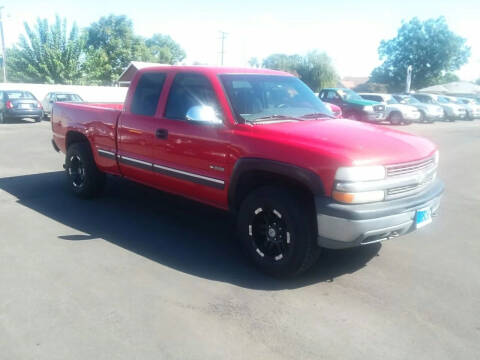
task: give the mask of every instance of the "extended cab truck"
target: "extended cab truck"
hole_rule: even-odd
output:
[[[386,116],[385,106],[379,102],[365,99],[352,90],[344,88],[326,88],[320,92],[319,96],[322,101],[334,104],[340,107],[345,118],[360,121],[376,122],[379,123],[386,120],[387,114]]]
[[[54,147],[66,153],[65,166],[71,190],[80,197],[91,197],[101,191],[107,174],[117,175],[169,192],[181,195],[232,212],[237,218],[239,238],[248,255],[259,268],[273,275],[284,276],[297,274],[305,270],[316,260],[321,247],[344,248],[374,243],[401,235],[428,224],[439,206],[443,185],[436,177],[438,153],[431,142],[423,138],[373,125],[333,117],[326,107],[305,84],[291,74],[263,69],[239,69],[206,67],[161,66],[139,70],[131,83],[123,109],[119,110],[116,106],[63,103],[54,104],[52,122]]]

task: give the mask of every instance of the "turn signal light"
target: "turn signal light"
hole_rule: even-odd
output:
[[[352,204],[367,203],[380,201],[384,200],[385,195],[383,191],[374,191],[360,192],[352,193],[336,191],[333,191],[332,194],[333,199],[339,202],[343,203]]]

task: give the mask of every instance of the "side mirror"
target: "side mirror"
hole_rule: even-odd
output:
[[[197,105],[192,107],[187,111],[186,115],[186,119],[190,121],[194,121],[203,122],[214,124],[218,124],[222,123],[222,120],[218,118],[213,107],[204,105]]]

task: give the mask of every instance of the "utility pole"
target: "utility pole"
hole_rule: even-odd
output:
[[[410,92],[411,82],[412,76],[412,72],[413,68],[412,65],[409,65],[407,68],[406,83],[406,87],[405,91],[408,95]]]
[[[4,33],[3,26],[2,11],[4,7],[5,6],[0,6],[0,24],[1,42],[2,60],[3,78],[3,82],[5,83],[7,82],[6,67],[6,63],[5,46]]]
[[[221,37],[221,64],[223,67],[224,61],[224,45],[225,39],[228,34],[226,32],[222,31],[220,31]]]

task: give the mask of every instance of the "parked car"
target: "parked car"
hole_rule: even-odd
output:
[[[334,104],[328,103],[326,103],[324,104],[328,106],[331,111],[334,117],[337,118],[342,118],[342,111],[340,107]]]
[[[40,121],[43,116],[43,111],[41,103],[37,100],[33,94],[27,91],[21,90],[0,90],[0,123],[4,123],[13,118],[29,118],[33,119],[37,122]]]
[[[465,106],[467,113],[467,119],[472,120],[477,119],[475,118],[480,118],[480,104],[478,103],[473,99],[456,97],[457,98],[452,98],[453,101],[458,104]]]
[[[88,198],[99,194],[105,182],[105,173],[119,176],[229,211],[236,217],[238,238],[252,262],[265,272],[277,276],[296,275],[308,269],[318,257],[321,247],[344,248],[370,244],[397,237],[425,226],[430,223],[440,204],[443,185],[436,175],[439,158],[435,145],[425,138],[385,128],[343,119],[332,119],[330,111],[300,79],[288,73],[264,69],[244,69],[219,67],[159,66],[139,70],[132,80],[123,110],[86,104],[55,103],[52,115],[53,147],[65,153],[65,168],[70,189],[76,196]]]
[[[421,102],[428,104],[440,105],[443,109],[445,114],[445,120],[451,121],[455,121],[457,119],[463,119],[467,117],[467,112],[464,107],[454,103],[444,96],[435,94],[418,93],[414,93],[410,95],[412,96]]]
[[[445,115],[442,107],[438,105],[423,103],[418,100],[414,97],[409,95],[403,94],[393,94],[393,96],[399,103],[414,106],[419,110],[421,115],[419,121],[422,122],[429,122],[431,123],[438,120],[444,120]]]
[[[54,103],[59,102],[83,102],[83,100],[78,94],[65,92],[49,92],[42,101],[42,103],[44,110],[44,114],[47,118],[51,116],[51,110]]]
[[[361,121],[381,122],[386,119],[385,109],[385,105],[381,104],[377,102],[364,99],[352,90],[344,88],[326,88],[321,91],[319,96],[322,101],[334,104],[340,107],[345,118]]]
[[[395,125],[405,124],[409,124],[414,121],[419,121],[421,114],[417,108],[413,106],[402,104],[396,100],[393,96],[389,94],[371,93],[359,93],[360,96],[365,99],[379,102],[385,105],[386,113],[386,120]]]

